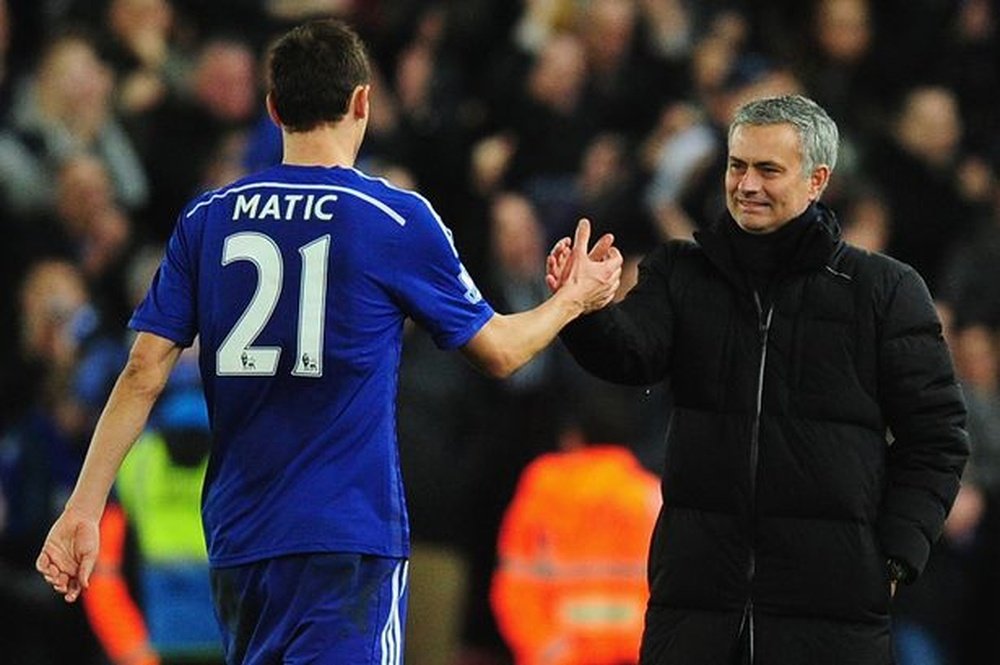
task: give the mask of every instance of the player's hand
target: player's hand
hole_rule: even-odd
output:
[[[571,241],[569,237],[564,237],[555,244],[546,258],[546,283],[553,294],[561,288],[563,280],[563,276],[566,272],[566,267],[571,259]]]
[[[613,246],[614,237],[610,234],[603,235],[589,252],[590,224],[588,220],[580,219],[571,246],[567,238],[559,241],[548,256],[546,281],[550,288],[556,292],[567,288],[572,290],[570,295],[578,300],[584,314],[605,307],[614,297],[620,283],[623,259],[618,249]]]
[[[568,237],[564,237],[555,243],[546,259],[546,282],[552,294],[560,289],[569,273],[568,267],[572,261],[574,242]],[[609,253],[613,246],[613,235],[605,234],[598,241],[591,250],[588,255],[591,260],[599,262],[609,258]],[[587,236],[589,240],[589,220],[580,220],[588,224]],[[577,233],[579,234],[581,228],[578,224]]]
[[[51,528],[36,562],[36,568],[55,591],[63,595],[66,602],[74,602],[89,585],[90,576],[96,564],[99,545],[99,528],[97,520],[81,517],[66,510]]]

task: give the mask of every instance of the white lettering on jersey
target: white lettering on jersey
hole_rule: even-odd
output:
[[[257,208],[260,198],[260,194],[255,194],[248,198],[241,194],[237,198],[236,203],[234,207],[232,219],[236,220],[245,215],[253,219],[257,217]]]
[[[333,217],[332,213],[325,212],[323,209],[324,202],[337,200],[337,195],[324,195],[317,200],[314,209],[316,217],[322,220],[327,221],[331,220]]]
[[[242,219],[259,220],[281,220],[290,221],[297,218],[306,221],[314,219],[329,221],[333,219],[334,214],[325,206],[338,200],[338,196],[334,194],[329,194],[318,197],[312,194],[272,194],[267,197],[264,204],[260,206],[261,194],[257,193],[249,197],[243,194],[237,195],[233,210],[232,218],[235,222]],[[298,204],[304,200],[304,204],[301,209]],[[297,217],[296,213],[302,216]]]
[[[271,194],[268,198],[258,219],[264,219],[270,217],[276,220],[281,219],[279,204],[279,196],[275,194]]]

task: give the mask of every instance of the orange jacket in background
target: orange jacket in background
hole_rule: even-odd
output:
[[[544,455],[526,468],[502,523],[499,540],[499,566],[493,581],[491,600],[500,631],[514,653],[517,665],[617,665],[637,662],[648,591],[646,576],[646,563],[650,538],[660,505],[659,480],[643,468],[627,448],[603,445]]]
[[[100,521],[100,538],[101,546],[96,567],[91,577],[89,589],[81,596],[85,611],[95,634],[108,656],[115,665],[157,665],[161,662],[150,644],[148,632],[141,612],[134,600],[123,574],[122,567],[124,556],[127,526],[125,513],[117,503],[109,503]]]

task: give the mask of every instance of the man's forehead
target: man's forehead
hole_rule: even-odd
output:
[[[730,134],[728,142],[728,152],[730,157],[747,161],[764,161],[787,162],[801,158],[801,149],[799,136],[794,126],[789,123],[777,123],[775,124],[745,124],[737,125]]]

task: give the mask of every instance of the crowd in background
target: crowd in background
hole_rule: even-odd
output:
[[[126,322],[148,284],[179,211],[191,196],[281,160],[280,134],[263,111],[262,56],[271,38],[310,15],[342,15],[364,35],[376,64],[371,120],[358,167],[425,194],[441,215],[482,291],[499,311],[523,310],[545,299],[544,253],[584,215],[615,236],[631,265],[663,239],[686,237],[721,216],[727,124],[736,106],[755,96],[800,92],[826,107],[842,131],[841,159],[823,201],[835,210],[848,242],[900,258],[918,269],[935,295],[967,399],[973,455],[956,506],[922,583],[897,595],[899,630],[915,629],[944,659],[903,663],[994,663],[1000,646],[1000,561],[1000,118],[1000,3],[993,0],[779,0],[763,3],[716,0],[302,0],[0,0],[0,515],[0,651],[25,664],[107,662],[82,609],[63,606],[30,571],[40,543],[73,484],[93,425],[128,350]],[[574,403],[599,404],[644,465],[658,473],[669,414],[669,385],[626,390],[589,379],[556,346],[505,382],[484,378],[415,329],[406,336],[399,399],[400,442],[413,526],[414,556],[408,663],[501,664],[509,658],[488,602],[500,521],[524,466],[557,447],[575,423]]]

